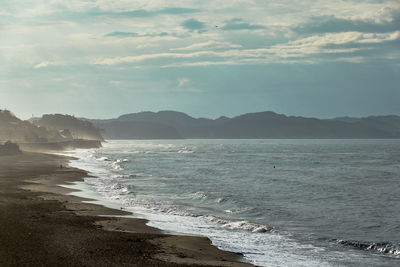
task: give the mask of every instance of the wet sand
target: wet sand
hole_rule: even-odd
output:
[[[99,205],[84,203],[82,198],[67,195],[71,190],[57,185],[81,180],[88,174],[81,170],[68,167],[69,158],[49,154],[25,152],[21,155],[0,157],[0,266],[180,266],[184,265],[197,266],[252,266],[239,262],[240,256],[234,253],[222,251],[213,246],[208,238],[200,237],[162,234],[159,230],[146,225],[146,220],[138,219],[112,217],[112,216],[131,214],[124,211],[106,208]],[[97,215],[111,215],[111,217],[103,217]]]

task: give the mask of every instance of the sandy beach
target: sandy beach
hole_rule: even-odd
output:
[[[128,215],[125,211],[109,209],[99,205],[82,203],[83,198],[67,195],[71,190],[57,185],[80,180],[88,174],[84,171],[68,167],[69,158],[50,154],[25,152],[21,155],[13,156],[5,156],[0,158],[0,266],[179,266],[183,265],[198,266],[252,266],[239,262],[240,256],[234,253],[222,251],[213,246],[208,238],[191,236],[171,235],[162,234],[160,230],[145,225],[147,220],[112,217],[119,215]],[[112,215],[109,217],[101,217],[97,215]]]

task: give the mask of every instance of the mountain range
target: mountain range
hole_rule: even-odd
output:
[[[231,118],[225,117],[220,117],[216,119],[195,118],[181,112],[171,111],[161,111],[159,112],[142,112],[123,115],[114,119],[103,120],[83,119],[89,121],[100,130],[105,139],[212,139],[253,139],[286,138],[290,139],[305,138],[327,139],[362,138],[400,138],[400,116],[373,116],[362,118],[345,117],[330,119],[323,119],[287,116],[269,111],[245,114]]]
[[[99,146],[104,139],[265,139],[284,139],[314,139],[375,138],[400,138],[400,116],[391,115],[387,116],[371,116],[363,118],[345,117],[330,119],[323,119],[287,116],[269,111],[245,114],[231,118],[225,117],[220,117],[216,119],[200,118],[195,118],[181,112],[171,111],[145,112],[126,114],[114,119],[103,120],[78,118],[68,115],[55,114],[44,115],[40,118],[33,118],[28,121],[20,120],[10,112],[6,110],[0,110],[0,143],[9,140],[22,144],[47,144],[47,146],[57,144],[57,148],[62,143],[62,147],[69,146]]]

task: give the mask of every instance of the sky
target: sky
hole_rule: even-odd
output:
[[[185,112],[192,116],[216,118],[222,115],[230,117],[249,112],[270,111],[290,115],[325,118],[341,116],[361,116],[391,114],[400,115],[400,0],[382,0],[176,0],[163,1],[107,0],[2,0],[0,6],[0,109],[8,109],[23,119],[48,113],[60,113],[91,118],[113,118],[123,114],[144,111],[175,110]]]

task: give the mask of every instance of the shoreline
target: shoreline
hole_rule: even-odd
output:
[[[132,215],[131,212],[109,208],[96,204],[82,202],[92,200],[66,194],[75,191],[58,185],[63,184],[67,185],[77,181],[82,181],[84,177],[88,175],[85,171],[69,167],[68,163],[72,158],[58,155],[29,152],[25,152],[21,155],[1,157],[0,166],[0,199],[0,265],[4,266],[17,265],[55,265],[68,266],[75,265],[98,266],[179,266],[183,265],[220,266],[254,266],[240,261],[241,256],[232,252],[223,251],[212,245],[207,237],[164,234],[158,229],[146,225],[147,220],[143,219],[116,217],[114,216]],[[58,260],[65,259],[64,263]]]

